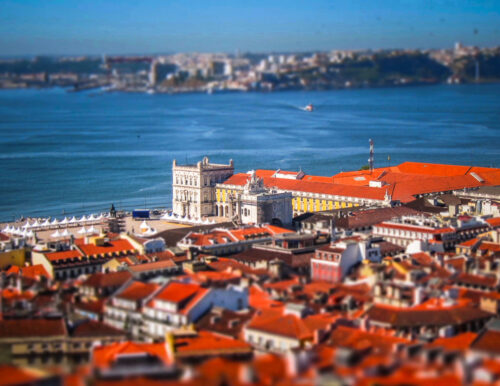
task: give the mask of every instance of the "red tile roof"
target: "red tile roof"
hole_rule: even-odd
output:
[[[477,338],[477,333],[469,332],[465,332],[452,337],[440,338],[435,340],[428,345],[431,347],[441,347],[448,351],[464,351],[468,349],[473,341]]]
[[[435,326],[453,326],[477,320],[483,320],[491,318],[492,314],[471,306],[465,305],[446,307],[442,307],[430,309],[409,309],[383,305],[374,305],[367,311],[365,315],[370,320],[392,326],[396,328],[401,327],[417,327],[430,325]]]
[[[485,276],[462,273],[457,276],[456,280],[459,284],[478,286],[483,286],[493,288],[497,285],[498,279],[494,275],[489,276]]]
[[[379,332],[371,332],[365,331],[355,328],[344,326],[339,326],[335,328],[330,336],[328,341],[330,345],[358,350],[359,349],[365,349],[369,347],[380,353],[384,353],[388,354],[392,352],[395,344],[405,343],[409,345],[410,341],[403,338],[393,336],[387,333]]]
[[[22,267],[22,268],[16,266],[12,266],[9,270],[6,271],[7,275],[12,274],[19,274],[24,277],[37,280],[42,277],[50,278],[50,277],[44,266],[40,264],[35,265]]]
[[[262,310],[271,308],[275,309],[283,307],[283,303],[272,299],[269,294],[261,289],[255,285],[251,285],[249,292],[249,305],[255,309]]]
[[[204,290],[201,286],[197,284],[176,282],[170,282],[165,288],[155,295],[154,299],[169,302],[175,303],[179,303],[187,300],[191,298],[198,292]]]
[[[492,228],[496,228],[500,227],[500,217],[494,217],[496,218],[491,218],[486,220],[486,221]]]
[[[268,170],[257,170],[256,175],[263,179],[265,187],[276,187],[284,190],[305,192],[371,199],[384,200],[386,189],[391,196],[393,200],[399,200],[403,202],[413,201],[415,195],[436,192],[448,191],[468,187],[475,187],[487,185],[500,185],[500,169],[451,165],[406,162],[397,166],[374,169],[373,173],[367,170],[340,173],[331,177],[314,176],[306,175],[300,180],[272,177],[276,171]],[[231,176],[224,184],[241,186],[245,185],[249,177],[245,172]],[[383,187],[369,187],[369,181],[379,181],[383,183]]]
[[[244,241],[250,238],[266,238],[278,234],[293,233],[292,231],[272,225],[266,225],[259,227],[249,227],[234,229],[215,229],[207,233],[202,233],[190,232],[183,240],[185,241],[190,240],[190,245],[207,246],[219,244],[232,243],[240,241]]]
[[[118,253],[135,253],[136,251],[135,249],[129,241],[124,239],[118,239],[114,240],[111,240],[104,245],[100,246],[92,244],[80,244],[79,247],[85,255],[90,256],[109,254]]]
[[[283,314],[269,313],[264,311],[261,315],[256,315],[248,325],[246,328],[263,332],[274,335],[283,336],[294,339],[301,340],[313,339],[313,330],[299,317],[293,314]]]
[[[132,275],[127,271],[117,271],[119,272],[103,273],[95,273],[89,276],[81,285],[82,286],[97,288],[116,287],[120,286],[124,284],[131,279]]]
[[[157,291],[160,286],[159,284],[151,283],[145,283],[134,281],[126,288],[115,296],[123,299],[136,301],[138,300],[142,300],[152,295],[156,291]]]
[[[71,335],[74,337],[121,337],[125,337],[126,333],[123,331],[112,327],[108,325],[101,322],[89,320],[80,324],[72,331]]]
[[[231,272],[235,273],[240,272],[245,274],[254,275],[268,275],[268,271],[261,269],[253,269],[244,264],[228,258],[222,258],[220,257],[215,261],[208,263],[208,266],[216,271],[221,272]]]
[[[25,367],[19,367],[12,365],[8,364],[0,365],[0,385],[4,386],[23,385],[49,384],[52,382],[47,382],[41,381],[48,376],[45,373],[39,370]]]
[[[164,260],[146,263],[134,265],[128,268],[132,272],[142,272],[167,269],[173,269],[178,267],[172,259],[167,259],[169,260],[164,259]]]
[[[93,367],[103,369],[111,367],[111,366],[120,355],[141,354],[148,354],[158,358],[166,365],[172,364],[172,360],[167,351],[165,343],[138,343],[127,341],[129,342],[117,343],[113,343],[109,345],[96,347],[93,352],[92,359],[92,363]]]
[[[75,302],[74,305],[75,310],[79,310],[92,313],[97,315],[101,315],[103,312],[104,304],[105,300],[97,300],[93,301],[89,301]]]
[[[243,341],[226,337],[207,331],[200,331],[197,335],[175,338],[175,356],[177,357],[219,355],[239,353],[251,353],[252,349],[250,345]]]
[[[0,339],[16,338],[51,337],[66,336],[67,332],[65,323],[63,319],[15,319],[11,320],[0,320]]]
[[[269,188],[274,188],[294,192],[299,192],[325,194],[378,200],[384,200],[386,190],[383,188],[376,188],[365,186],[357,186],[336,184],[329,182],[318,182],[324,179],[303,179],[299,180],[280,178],[262,176],[261,170],[256,171],[257,176],[263,178],[264,185]],[[248,174],[235,174],[223,183],[226,185],[231,185],[242,186],[246,184],[248,178]]]
[[[54,262],[68,259],[79,258],[83,257],[83,255],[80,251],[76,250],[69,250],[67,251],[45,253],[45,255],[49,261]]]
[[[479,335],[475,341],[471,345],[471,349],[479,351],[484,352],[498,356],[500,355],[500,331],[492,330],[486,330]]]

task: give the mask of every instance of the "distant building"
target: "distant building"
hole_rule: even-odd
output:
[[[229,164],[217,164],[209,163],[208,157],[204,157],[203,160],[194,165],[178,165],[176,160],[173,161],[172,175],[173,181],[172,204],[173,212],[179,216],[198,219],[204,216],[212,216],[214,213],[215,189],[216,184],[224,181],[228,178],[233,175],[234,171],[233,161],[231,159]]]
[[[264,186],[282,192],[292,192],[292,204],[294,216],[309,212],[316,212],[336,209],[362,206],[385,207],[411,202],[418,198],[433,194],[450,193],[467,188],[500,185],[499,169],[491,168],[451,165],[406,162],[399,165],[358,171],[342,172],[332,176],[323,176],[307,175],[301,171],[264,170],[260,169],[255,171],[257,177],[262,178]],[[217,205],[223,205],[227,203],[228,194],[236,194],[241,192],[247,183],[249,176],[252,172],[236,174],[217,186],[216,191]]]
[[[246,224],[255,224],[272,223],[278,225],[289,225],[292,221],[292,194],[288,192],[278,192],[264,187],[262,179],[258,178],[254,172],[252,172],[242,192],[234,194],[230,193],[227,198],[226,204],[217,204],[215,207],[215,214],[219,216],[236,220],[241,223]]]
[[[143,307],[154,295],[161,288],[159,284],[149,283],[144,283],[137,281],[130,281],[108,300],[104,308],[104,322],[113,327],[121,330],[125,330],[137,338],[142,335],[142,317]]]
[[[328,245],[318,248],[315,253],[315,257],[311,261],[311,278],[315,280],[333,282],[341,282],[355,265],[366,259],[372,262],[380,262],[382,257],[379,245],[372,245],[369,239],[363,241],[360,237],[355,237],[332,242]]]
[[[223,255],[240,252],[251,247],[253,244],[260,243],[271,242],[273,236],[286,233],[294,233],[286,229],[271,225],[264,225],[262,226],[251,226],[235,229],[230,229],[216,228],[207,233],[195,232],[190,232],[177,244],[180,248],[193,250],[196,249],[200,252],[218,256]]]
[[[170,282],[161,290],[145,305],[144,312],[144,331],[150,338],[160,338],[164,337],[166,332],[176,330],[189,325],[197,320],[214,306],[225,308],[234,311],[245,309],[248,307],[248,289],[230,285],[226,288],[204,288],[197,284],[192,283]]]

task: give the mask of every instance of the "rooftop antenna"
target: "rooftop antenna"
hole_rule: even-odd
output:
[[[370,152],[369,159],[368,158],[370,173],[373,173],[374,159],[374,144],[372,139],[369,139],[370,148]]]

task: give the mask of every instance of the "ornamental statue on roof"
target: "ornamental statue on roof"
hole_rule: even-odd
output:
[[[256,176],[256,173],[253,169],[250,173],[250,178],[248,179],[246,184],[244,188],[244,191],[246,194],[251,193],[258,193],[265,192],[267,191],[265,187],[264,186],[263,179]]]

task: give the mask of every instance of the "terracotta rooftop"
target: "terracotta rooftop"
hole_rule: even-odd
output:
[[[66,251],[46,253],[45,254],[45,255],[49,261],[53,262],[63,260],[83,257],[83,255],[80,251],[76,250],[70,250]]]
[[[471,306],[447,307],[426,310],[424,309],[415,310],[382,305],[373,305],[365,314],[369,320],[389,325],[395,327],[415,327],[431,325],[434,326],[452,326],[483,319],[488,319],[492,317],[492,314]]]
[[[7,271],[7,275],[12,274],[21,275],[21,276],[37,280],[42,277],[50,278],[50,277],[44,266],[39,264],[29,266],[21,267],[13,266]]]
[[[90,275],[81,285],[82,286],[92,287],[96,288],[115,287],[121,286],[129,280],[133,276],[127,271],[116,271],[118,272],[104,273],[95,273]]]
[[[341,347],[355,349],[365,349],[369,347],[379,353],[384,353],[388,354],[393,352],[394,346],[401,343],[407,344],[411,343],[408,340],[390,335],[386,333],[367,332],[359,329],[340,325],[333,330],[328,340],[328,344],[337,347]]]
[[[83,322],[73,329],[70,336],[77,337],[112,337],[121,336],[125,337],[126,333],[101,322],[89,320]]]
[[[208,246],[220,244],[232,243],[251,239],[266,238],[274,235],[286,233],[293,233],[292,231],[272,225],[267,225],[258,227],[256,226],[234,229],[215,229],[207,233],[190,233],[182,240],[190,245],[203,246]]]
[[[118,357],[122,355],[144,354],[148,354],[161,360],[166,365],[171,364],[173,358],[168,355],[165,343],[139,343],[127,341],[128,342],[114,343],[104,346],[99,346],[93,349],[92,362],[93,367],[103,369],[111,367]]]
[[[460,284],[465,285],[479,286],[483,287],[494,288],[497,284],[498,280],[494,275],[488,276],[477,275],[462,273],[456,277],[455,281]]]
[[[164,260],[134,265],[129,267],[130,272],[143,272],[159,270],[168,269],[173,269],[178,267],[172,259],[164,259]]]
[[[273,313],[269,316],[267,312],[264,312],[260,315],[256,315],[247,326],[247,329],[251,329],[267,333],[272,335],[283,336],[294,339],[301,340],[313,338],[313,332],[301,318],[293,314],[285,314],[277,315]]]
[[[53,382],[59,384],[58,380],[53,379],[51,383],[45,379],[49,377],[47,373],[38,369],[31,368],[24,366],[20,367],[9,364],[0,365],[0,385],[10,386],[19,385],[27,385],[50,384]]]
[[[496,218],[491,218],[486,220],[486,221],[492,228],[496,228],[500,227],[500,217],[494,217]]]
[[[118,298],[135,301],[142,300],[152,295],[156,291],[157,291],[160,286],[159,284],[151,283],[143,283],[138,281],[134,281],[123,290],[119,293],[115,295]]]
[[[500,331],[494,330],[486,330],[478,335],[477,339],[472,342],[471,347],[474,350],[479,351],[493,355],[500,356]]]
[[[440,347],[448,351],[463,351],[468,350],[472,342],[477,338],[478,334],[471,332],[466,332],[450,337],[437,338],[433,342],[428,345],[431,347]]]
[[[254,310],[248,310],[237,312],[221,308],[212,308],[212,310],[208,312],[196,322],[197,329],[215,332],[215,333],[236,338],[239,336],[244,325],[251,319],[255,312]]]
[[[251,353],[252,349],[250,345],[243,341],[223,336],[207,331],[201,331],[195,336],[177,337],[174,344],[176,357],[188,357],[199,356],[204,357],[208,355],[215,355]]]
[[[14,319],[10,320],[0,320],[0,339],[16,338],[53,337],[66,336],[67,332],[65,323],[63,319]]]
[[[83,253],[88,256],[104,255],[118,253],[135,253],[136,251],[135,249],[129,241],[124,239],[118,239],[112,240],[101,246],[92,244],[81,244],[78,246]]]
[[[437,192],[444,192],[459,189],[492,185],[500,185],[500,169],[464,166],[408,162],[396,166],[374,169],[373,173],[368,170],[337,173],[332,177],[311,176],[307,175],[300,180],[273,177],[275,171],[269,170],[257,170],[256,175],[262,179],[266,187],[275,187],[279,189],[290,191],[315,193],[368,199],[383,200],[386,192],[395,200],[403,202],[409,202],[414,200],[416,195]],[[229,178],[224,184],[241,186],[245,185],[249,177],[248,173],[238,173]],[[382,187],[369,187],[370,181],[376,181],[382,184]],[[283,175],[288,172],[282,171]]]

